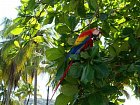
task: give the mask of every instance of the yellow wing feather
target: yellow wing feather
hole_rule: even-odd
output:
[[[78,46],[77,45],[81,44],[81,42],[82,42],[89,36],[84,36],[82,37],[78,37],[75,42],[74,45],[74,46]]]

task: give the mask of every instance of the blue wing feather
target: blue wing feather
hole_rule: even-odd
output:
[[[69,52],[66,57],[66,61],[70,56],[70,54],[76,54],[80,53],[80,50],[84,45],[90,38],[90,36],[88,37],[78,45],[73,47]]]

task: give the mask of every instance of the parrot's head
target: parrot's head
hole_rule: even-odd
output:
[[[93,27],[92,32],[93,41],[99,40],[101,37],[101,30],[100,32],[99,28],[94,28]]]

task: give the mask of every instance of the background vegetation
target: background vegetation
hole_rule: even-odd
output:
[[[140,97],[140,11],[140,0],[21,0],[22,5],[18,9],[18,17],[13,20],[6,19],[3,23],[5,26],[1,33],[2,42],[0,44],[0,95],[1,103],[8,105],[13,103],[15,105],[14,97],[18,97],[18,101],[34,94],[35,104],[36,105],[37,79],[37,75],[42,72],[48,72],[51,78],[47,85],[56,85],[63,73],[68,63],[64,61],[66,54],[72,46],[76,38],[83,31],[95,27],[100,27],[103,35],[103,40],[94,43],[94,47],[82,52],[78,55],[72,55],[71,58],[80,61],[73,64],[65,80],[61,85],[61,92],[56,99],[55,105],[67,105],[68,103],[71,105],[118,105],[125,101],[119,97],[124,95],[129,99],[129,95],[123,87],[128,86],[135,92],[136,97]],[[35,77],[35,85],[32,87],[32,81]]]

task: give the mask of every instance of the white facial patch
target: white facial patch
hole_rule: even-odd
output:
[[[100,31],[96,29],[95,31],[94,29],[93,33],[92,31],[93,35],[97,35],[101,32]]]

